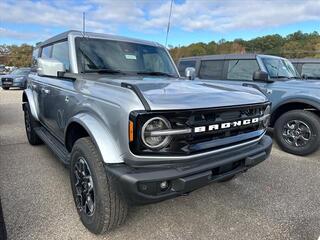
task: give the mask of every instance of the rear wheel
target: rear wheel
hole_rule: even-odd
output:
[[[32,145],[38,145],[43,143],[41,139],[39,138],[34,129],[40,126],[38,122],[34,119],[31,113],[30,107],[28,101],[24,106],[24,111],[25,127],[28,140],[28,142]]]
[[[275,126],[275,137],[279,146],[285,151],[293,154],[298,155],[304,156],[310,154],[314,152],[319,148],[320,142],[320,119],[315,113],[303,110],[294,110],[288,112],[284,114],[276,121]]]
[[[116,184],[114,179],[106,173],[101,157],[90,137],[78,139],[73,147],[71,155],[70,177],[72,190],[75,203],[82,222],[87,229],[93,233],[98,234],[102,234],[123,223],[126,217],[128,208],[127,203],[121,193]]]

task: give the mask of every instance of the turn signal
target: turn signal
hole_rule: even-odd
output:
[[[132,121],[129,121],[129,142],[133,142],[134,138],[133,123]]]

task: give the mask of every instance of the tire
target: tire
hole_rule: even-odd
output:
[[[32,145],[39,145],[43,143],[43,141],[39,138],[34,129],[40,126],[39,122],[35,120],[31,113],[30,107],[28,101],[24,106],[24,112],[25,126],[28,142]]]
[[[9,87],[3,87],[2,86],[3,90],[9,90]]]
[[[220,183],[227,182],[233,180],[235,177],[235,175],[232,175],[227,177],[220,179],[222,180],[217,181]]]
[[[0,199],[0,240],[5,240],[7,239],[7,235],[5,223],[2,210],[1,201]]]
[[[26,80],[23,86],[24,87],[21,87],[22,90],[27,89],[28,85],[27,81]]]
[[[319,148],[320,144],[320,118],[314,113],[309,111],[301,110],[294,110],[283,114],[277,120],[275,124],[275,131],[274,135],[277,142],[281,149],[285,151],[296,155],[305,156],[314,152]]]
[[[124,222],[127,215],[128,207],[127,203],[120,190],[117,186],[114,179],[106,173],[101,156],[90,137],[78,139],[73,147],[71,154],[70,174],[71,186],[75,204],[82,223],[89,231],[95,234],[103,234],[120,225]],[[89,182],[87,187],[85,183],[83,184],[84,179]],[[83,201],[79,200],[85,198],[89,201],[86,201],[87,205]],[[84,191],[82,189],[91,189],[92,190]],[[77,171],[80,169],[85,169],[85,171]],[[78,181],[78,186],[75,185]]]

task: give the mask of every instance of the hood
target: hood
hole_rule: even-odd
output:
[[[12,78],[13,79],[21,77],[26,77],[26,75],[12,75],[8,74],[6,75],[0,75],[0,78]]]
[[[278,86],[282,86],[286,88],[292,88],[300,90],[306,89],[304,88],[313,89],[319,91],[320,89],[320,80],[289,80],[287,81],[277,81],[273,83],[274,85]]]
[[[177,80],[159,80],[155,78],[143,78],[143,80],[111,80],[115,84],[127,83],[135,85],[140,91],[152,110],[165,110],[188,109],[210,108],[252,104],[266,102],[267,98],[262,94],[256,90],[235,86],[218,84],[204,83],[199,81]]]

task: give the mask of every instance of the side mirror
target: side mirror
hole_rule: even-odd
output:
[[[37,71],[40,76],[49,76],[56,77],[58,76],[58,72],[65,72],[65,67],[63,63],[59,61],[54,59],[50,59],[38,58],[37,61],[38,66]]]
[[[186,78],[190,80],[194,80],[195,78],[195,68],[191,67],[187,67],[185,70],[185,74]]]
[[[274,82],[273,81],[269,79],[269,77],[268,73],[260,70],[259,71],[255,71],[253,74],[253,80],[256,81],[270,82]]]

